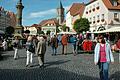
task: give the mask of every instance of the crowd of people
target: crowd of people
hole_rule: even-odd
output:
[[[26,57],[27,55],[26,62],[26,67],[32,66],[33,60],[33,55],[36,54],[38,58],[39,64],[39,68],[44,67],[44,57],[46,52],[47,46],[46,44],[47,42],[49,47],[50,45],[52,50],[51,55],[53,56],[57,55],[57,49],[59,46],[59,44],[62,45],[62,55],[67,55],[67,47],[68,43],[70,43],[72,47],[72,52],[74,56],[77,55],[79,46],[80,46],[82,50],[86,51],[90,52],[88,51],[94,50],[94,63],[99,66],[100,75],[100,79],[103,80],[110,80],[108,79],[109,73],[109,63],[112,62],[112,63],[114,62],[114,58],[111,49],[112,51],[111,46],[110,44],[103,35],[98,35],[95,41],[95,45],[94,43],[89,37],[81,35],[82,34],[78,35],[75,34],[71,35],[64,34],[62,35],[51,35],[53,36],[47,35],[48,36],[42,35],[37,36],[27,35],[26,38],[26,44],[23,45],[26,47]],[[14,53],[14,58],[15,60],[19,59],[19,48],[20,42],[18,37],[16,36],[12,42],[13,48],[15,52]],[[0,47],[2,47],[4,51],[5,50],[7,49],[7,42],[5,38],[2,42],[2,39],[0,39],[0,40]],[[119,38],[115,45],[116,46],[119,51],[120,49],[120,38]]]

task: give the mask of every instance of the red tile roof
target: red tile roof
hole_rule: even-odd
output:
[[[68,11],[69,12],[70,10],[70,13],[72,16],[76,14],[79,10],[81,7],[82,4],[83,6],[83,3],[73,3],[71,7]]]
[[[106,7],[110,10],[120,10],[120,4],[117,5],[117,6],[112,5],[111,1],[109,0],[102,0]],[[118,0],[118,4],[120,1],[120,0]]]
[[[81,4],[80,8],[74,15],[74,16],[78,15],[82,16],[85,8],[85,4]]]
[[[110,10],[120,10],[120,0],[118,0],[118,5],[116,6],[113,5],[111,1],[112,0],[102,0],[106,7]],[[88,5],[98,0],[93,0],[87,4],[85,5]]]
[[[30,27],[38,27],[38,24],[34,24]]]
[[[46,26],[48,24],[53,24],[57,25],[58,23],[58,22],[56,18],[54,18],[50,19],[44,20],[39,23],[40,26]]]

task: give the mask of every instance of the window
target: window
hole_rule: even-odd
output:
[[[104,19],[104,14],[102,14],[102,19]]]
[[[118,13],[114,13],[114,20],[119,21],[119,17]]]
[[[100,22],[100,18],[98,14],[97,17],[97,22]]]
[[[95,23],[95,15],[93,18],[93,23]]]
[[[113,6],[117,6],[117,1],[113,1]]]
[[[114,19],[117,19],[118,17],[118,13],[114,13]]]

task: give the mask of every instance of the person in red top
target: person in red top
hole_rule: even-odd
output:
[[[109,80],[109,71],[108,73],[109,69],[109,63],[112,62],[113,64],[114,60],[111,50],[110,44],[106,42],[105,41],[104,37],[102,35],[100,36],[98,41],[100,42],[96,44],[94,52],[95,52],[94,57],[94,62],[96,66],[98,63],[99,69],[100,80]]]
[[[85,40],[83,42],[83,50],[86,51],[88,50],[88,39],[86,37]]]
[[[67,45],[68,41],[67,36],[65,33],[62,37],[61,41],[62,43],[62,54],[65,54],[66,56],[67,52]]]

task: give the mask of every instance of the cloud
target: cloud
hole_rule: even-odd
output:
[[[44,11],[34,12],[30,13],[30,18],[34,18],[41,17],[54,14],[58,14],[57,13],[56,9],[51,9],[49,10]]]

